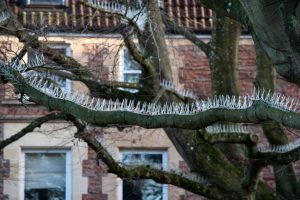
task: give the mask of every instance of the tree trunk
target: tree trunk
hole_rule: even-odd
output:
[[[299,199],[299,195],[297,198],[297,190],[299,189],[297,186],[297,179],[292,164],[287,165],[273,165],[274,172],[276,183],[276,189],[279,194],[286,199],[293,200]],[[262,51],[258,45],[255,45],[256,55],[256,63],[257,67],[256,71],[257,73],[255,82],[256,88],[264,88],[273,92],[275,91],[275,86],[276,74],[272,66],[272,62],[266,54]],[[275,145],[282,145],[288,143],[288,139],[286,135],[282,129],[281,125],[272,121],[267,122],[263,122],[262,126],[264,133],[270,144]]]
[[[240,37],[241,29],[241,25],[237,22],[232,20],[217,13],[213,13],[213,28],[211,42],[212,50],[209,55],[209,59],[212,76],[211,80],[212,84],[212,88],[213,96],[224,95],[230,95],[239,96],[239,90],[238,69],[237,65],[238,61],[238,49]],[[243,147],[240,145],[231,144],[229,145],[225,144],[223,145],[218,145],[224,153],[232,162],[238,166],[244,166],[246,161]]]

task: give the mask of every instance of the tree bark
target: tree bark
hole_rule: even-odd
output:
[[[293,167],[292,163],[287,165],[273,165],[273,167],[276,183],[276,189],[279,194],[286,199],[294,200],[299,199],[299,195],[297,198],[298,185],[297,187],[297,179]],[[263,52],[257,44],[255,45],[256,55],[256,66],[257,64],[256,73],[257,71],[255,83],[256,88],[264,88],[273,92],[275,91],[276,77],[276,73],[273,68],[272,63],[268,56]],[[265,135],[271,145],[282,145],[288,143],[288,139],[281,126],[281,125],[273,121],[269,121],[267,122],[263,122],[261,125]]]

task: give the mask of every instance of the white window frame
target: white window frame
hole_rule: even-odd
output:
[[[19,167],[20,176],[21,182],[19,194],[21,200],[24,200],[25,198],[24,194],[25,192],[25,155],[28,153],[42,153],[46,154],[57,153],[64,153],[66,156],[66,174],[65,181],[66,179],[66,184],[65,188],[66,188],[65,196],[65,200],[71,200],[72,198],[72,158],[71,149],[60,149],[62,150],[56,149],[23,149],[22,151],[22,155]]]
[[[58,6],[65,5],[65,0],[59,0],[62,2],[58,4],[59,3],[51,3],[53,2],[45,3],[31,3],[31,0],[26,0],[26,5],[30,5],[41,6],[49,6],[47,5],[52,6]]]
[[[71,45],[65,44],[53,44],[49,43],[51,44],[47,44],[48,47],[52,49],[66,49],[66,53],[65,55],[69,57],[73,56],[72,55],[72,52],[70,46]],[[66,84],[64,89],[68,92],[71,92],[72,90],[72,81],[70,79],[66,79]]]
[[[70,56],[72,56],[72,52],[70,46],[71,45],[65,44],[55,44],[51,43],[46,45],[48,46],[48,47],[52,49],[66,49],[66,56],[72,57]]]
[[[128,51],[127,48],[122,48],[119,53],[119,65],[118,76],[118,80],[122,82],[125,82],[125,76],[123,75],[128,74],[140,74],[138,75],[142,74],[142,70],[126,70],[125,67],[125,51]],[[139,91],[136,89],[131,89],[119,88],[119,89],[128,91],[132,93],[135,93]]]
[[[145,154],[161,154],[162,156],[162,170],[167,171],[168,167],[168,151],[166,150],[120,150],[119,157],[120,162],[122,161],[123,155],[124,154],[128,153]],[[123,200],[123,180],[120,178],[118,178],[118,200]],[[162,187],[162,200],[168,200],[168,186],[167,184],[163,184]]]

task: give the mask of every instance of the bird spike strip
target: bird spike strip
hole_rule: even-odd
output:
[[[249,131],[245,127],[240,124],[216,124],[209,126],[205,128],[207,132],[211,134],[224,133],[249,133]]]
[[[93,5],[102,10],[114,13],[117,13],[122,14],[125,9],[125,6],[121,4],[113,2],[109,2],[104,0],[89,0],[88,2]]]
[[[257,147],[260,152],[267,153],[284,153],[292,151],[300,147],[300,139],[298,139],[290,143],[283,145],[279,145],[261,144],[257,145]]]
[[[147,14],[144,10],[143,6],[139,9],[130,8],[118,3],[112,2],[110,2],[106,0],[89,0],[88,3],[95,8],[96,8],[103,11],[108,12],[112,14],[116,14],[121,15],[123,20],[121,20],[121,23],[128,23],[128,21],[134,22],[139,28],[140,30],[144,30],[146,23],[148,19]]]
[[[177,93],[178,95],[189,98],[195,100],[199,99],[198,98],[195,94],[194,95],[192,91],[191,93],[191,91],[179,88],[173,83],[167,80],[163,80],[160,84],[160,86],[166,90]]]
[[[45,63],[46,65],[45,60],[43,55],[35,54],[33,58],[27,63],[25,64],[23,60],[18,58],[15,58],[11,63],[5,62],[5,65],[8,65],[15,70],[16,70],[21,73],[26,74],[28,69],[40,66],[43,66]]]
[[[167,114],[188,115],[192,115],[196,113],[205,111],[214,108],[237,109],[245,109],[249,107],[257,100],[263,101],[270,106],[272,106],[285,111],[297,112],[299,104],[295,99],[276,93],[272,93],[263,89],[260,89],[256,91],[251,95],[240,97],[225,95],[227,96],[216,96],[212,98],[208,98],[207,100],[198,100],[191,104],[177,103],[167,103],[163,104],[135,102],[132,100],[125,99],[122,101],[103,100],[89,97],[79,92],[75,92],[75,93],[64,91],[59,87],[56,84],[50,83],[41,76],[26,76],[25,79],[28,84],[45,94],[54,98],[67,100],[77,104],[88,109],[96,111],[125,111],[147,115],[160,115]],[[12,77],[13,72],[10,72],[11,69],[16,70],[22,73],[27,66],[15,61],[10,64],[2,64],[1,69],[2,72],[9,77]],[[41,60],[39,57],[35,59]]]

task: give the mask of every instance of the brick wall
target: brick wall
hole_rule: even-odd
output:
[[[107,169],[105,165],[105,164],[100,161],[98,162],[96,158],[96,152],[90,148],[89,147],[88,154],[88,160],[84,160],[82,163],[83,171],[83,176],[88,178],[88,194],[84,194],[82,198],[84,200],[107,200],[107,196],[106,195],[102,193],[102,176],[106,176],[107,174]]]
[[[88,159],[82,161],[82,170],[83,170],[82,174],[83,176],[88,178],[88,194],[84,194],[82,197],[82,200],[107,200],[107,195],[103,194],[102,191],[102,177],[107,175],[107,167],[101,160],[97,159],[97,155],[95,151],[93,149],[89,148],[88,149]],[[96,127],[92,127],[88,129],[90,129],[90,133],[97,134],[97,136],[101,137],[103,133],[102,132],[101,130]]]

